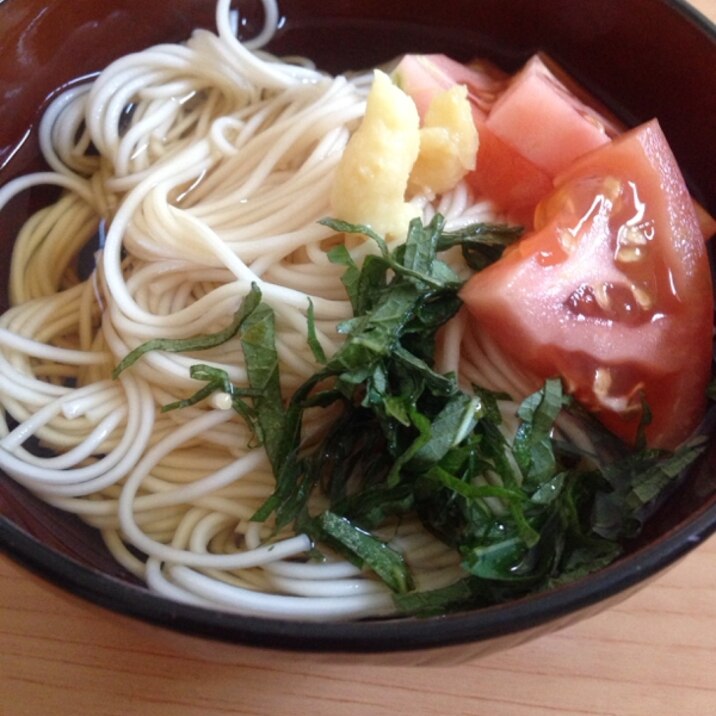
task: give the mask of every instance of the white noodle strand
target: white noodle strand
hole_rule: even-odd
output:
[[[342,343],[336,325],[352,316],[339,268],[327,256],[337,237],[318,221],[331,213],[329,198],[337,165],[365,110],[371,74],[329,77],[304,60],[284,61],[262,51],[281,21],[276,0],[264,0],[262,29],[247,42],[237,39],[244,21],[227,0],[217,1],[216,33],[199,29],[182,45],[161,44],[116,60],[93,81],[72,87],[53,100],[39,127],[40,148],[50,170],[16,179],[0,188],[0,210],[16,195],[43,184],[62,188],[62,197],[27,219],[14,246],[9,310],[0,318],[0,469],[51,504],[74,513],[98,529],[116,560],[160,596],[200,607],[285,619],[335,620],[388,615],[396,611],[389,590],[379,580],[332,553],[322,563],[311,558],[312,541],[305,535],[251,520],[275,487],[269,459],[224,393],[182,410],[161,412],[162,405],[189,397],[205,384],[190,377],[190,368],[200,362],[224,371],[235,384],[246,385],[247,374],[239,338],[202,352],[150,351],[115,380],[111,371],[134,347],[154,338],[180,339],[225,328],[254,283],[275,314],[282,389],[287,396],[318,369],[307,340],[307,311],[312,303],[318,339],[329,357]],[[380,535],[405,557],[421,589],[445,587],[463,577],[458,557],[412,518],[386,528]],[[487,387],[523,389],[525,378],[495,365],[494,349],[471,336],[464,316],[446,328],[437,368],[459,373],[464,386],[485,377]],[[462,182],[444,197],[416,196],[412,200],[426,221],[440,211],[451,229],[496,217],[492,205],[476,200]],[[336,410],[310,412],[304,427],[307,440],[317,439]],[[371,241],[355,241],[348,248],[357,264],[378,249]],[[457,272],[467,271],[457,251],[452,252]],[[316,494],[308,505],[312,509],[324,504]]]

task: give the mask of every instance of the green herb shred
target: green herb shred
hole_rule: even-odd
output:
[[[329,260],[346,268],[342,279],[355,315],[338,326],[346,342],[328,359],[317,338],[312,303],[308,308],[307,336],[319,369],[286,403],[281,397],[273,312],[254,285],[225,331],[191,339],[150,341],[129,354],[115,370],[116,376],[149,350],[202,350],[238,335],[244,352],[249,387],[232,387],[225,372],[201,365],[192,367],[192,376],[207,383],[190,398],[164,407],[169,410],[195,404],[218,389],[230,395],[234,407],[249,423],[266,450],[276,478],[275,492],[252,518],[260,522],[273,517],[277,530],[289,524],[374,574],[392,589],[399,612],[426,616],[460,608],[488,605],[574,580],[613,561],[620,553],[623,540],[634,535],[651,507],[699,455],[704,445],[697,440],[670,454],[640,446],[634,451],[602,449],[616,440],[564,395],[560,379],[551,379],[519,405],[517,433],[508,439],[503,432],[499,404],[506,397],[475,386],[468,393],[460,388],[456,375],[439,373],[434,369],[437,331],[459,311],[461,279],[438,254],[458,245],[469,267],[477,272],[496,260],[520,234],[520,228],[479,223],[455,232],[444,231],[444,217],[437,215],[426,225],[414,219],[404,243],[393,250],[368,227],[325,218],[322,223],[338,232],[359,234],[374,240],[380,250],[358,267],[343,244],[330,251]],[[427,529],[458,552],[466,575],[462,581],[437,591],[416,591],[408,563],[375,531],[409,514],[418,515]],[[305,409],[340,405],[340,412],[316,444],[303,445],[301,427]],[[586,456],[559,437],[558,419],[571,421],[590,436],[595,452]],[[308,497],[320,488],[329,507],[319,514],[310,514]]]

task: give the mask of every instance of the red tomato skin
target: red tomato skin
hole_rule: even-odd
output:
[[[694,200],[694,207],[704,239],[707,241],[716,235],[716,221],[703,206]]]
[[[537,204],[553,190],[553,182],[549,175],[491,131],[486,125],[484,119],[473,112],[479,138],[479,145],[475,169],[466,175],[465,180],[477,196],[485,196],[509,215],[511,221],[518,223],[528,229],[532,227],[534,211]]]
[[[547,67],[539,56],[534,56],[513,79],[490,109],[486,122],[487,127],[496,135],[529,161],[552,177],[566,168],[578,157],[608,142],[610,138],[600,116],[570,92]]]
[[[651,446],[673,449],[694,431],[704,414],[712,357],[712,317],[713,295],[709,265],[696,215],[678,166],[656,121],[651,121],[582,157],[555,179],[556,190],[537,208],[535,232],[526,236],[499,261],[472,277],[460,293],[474,320],[473,330],[485,331],[516,367],[533,376],[535,390],[546,378],[561,375],[568,391],[617,435],[631,444],[636,437],[642,394],[654,416],[646,435]],[[624,223],[643,204],[642,229],[653,236],[647,247],[647,259],[633,263],[616,262],[615,219]],[[626,189],[623,216],[598,192],[584,190],[611,177]],[[628,405],[607,404],[595,376],[608,376],[612,387],[606,395]],[[574,230],[579,239],[575,249],[565,250],[565,231]],[[614,291],[611,298],[606,289],[600,293],[609,310],[604,310],[590,290],[602,286]],[[648,310],[639,306],[631,287],[644,288]]]
[[[490,108],[508,84],[509,77],[491,64],[475,63],[465,66],[444,55],[433,54],[428,55],[405,55],[392,74],[396,82],[415,102],[420,118],[424,116],[435,94],[448,89],[457,83],[462,83],[467,87],[475,124],[479,134],[479,146],[475,169],[467,175],[466,181],[476,194],[492,200],[500,210],[508,212],[511,219],[531,228],[534,209],[538,202],[552,190],[552,177],[500,138],[485,125]]]
[[[435,95],[459,82],[467,87],[479,140],[476,168],[465,179],[477,196],[487,197],[513,221],[531,229],[535,207],[553,188],[553,175],[575,157],[609,139],[601,127],[611,131],[614,125],[604,115],[592,110],[577,97],[577,85],[568,85],[566,76],[547,56],[535,55],[513,78],[485,61],[464,65],[442,54],[404,55],[393,72],[394,81],[415,101],[419,114],[422,118]],[[560,112],[561,122],[557,128],[549,117],[535,118],[544,108],[549,113]],[[521,123],[524,116],[531,117],[530,132],[521,132]]]
[[[427,110],[433,98],[438,92],[447,90],[456,84],[465,84],[470,101],[483,117],[503,90],[509,76],[490,63],[482,61],[464,65],[443,54],[427,54],[423,55],[407,54],[400,61],[392,73],[395,83],[414,100],[421,119]]]

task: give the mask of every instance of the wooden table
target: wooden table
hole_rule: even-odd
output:
[[[564,630],[488,658],[453,667],[389,667],[376,665],[318,664],[300,656],[286,657],[198,639],[151,627],[91,605],[44,582],[0,554],[0,715],[5,716],[127,714],[142,716],[205,714],[349,716],[410,714],[414,716],[459,716],[468,714],[498,716],[542,716],[561,713],[570,716],[714,716],[716,712],[716,536],[658,580],[617,607]],[[694,0],[694,5],[716,20],[716,0]]]
[[[491,657],[452,667],[403,667],[315,663],[300,656],[286,657],[180,635],[112,614],[58,590],[5,559],[0,560],[0,713],[5,716],[126,715],[149,716],[221,715],[312,716],[484,716],[548,716],[714,716],[716,712],[716,536],[658,580],[618,606],[571,627]]]

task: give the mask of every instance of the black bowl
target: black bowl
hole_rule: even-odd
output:
[[[310,55],[322,68],[337,71],[379,64],[402,52],[444,52],[460,59],[483,55],[512,71],[538,50],[544,50],[628,124],[658,117],[695,197],[716,215],[716,148],[713,131],[716,103],[716,27],[681,1],[665,0],[455,0],[402,3],[397,0],[343,0],[331,4],[314,0],[283,2],[284,22],[271,47],[275,52]],[[629,595],[716,531],[716,432],[705,454],[675,494],[664,504],[616,563],[573,584],[499,606],[429,619],[394,619],[318,625],[231,615],[177,604],[150,593],[111,558],[97,534],[74,517],[50,508],[0,473],[0,544],[10,556],[81,596],[122,613],[185,632],[258,647],[326,654],[366,655],[413,663],[467,658],[508,646],[594,613]],[[55,89],[77,77],[96,72],[116,57],[155,43],[185,39],[194,26],[213,27],[214,0],[52,0],[0,3],[0,184],[39,165],[35,130],[43,105]],[[7,308],[7,275],[14,232],[28,210],[46,200],[42,192],[32,192],[0,213],[0,309]],[[245,34],[249,35],[262,21],[258,2],[242,2]]]

